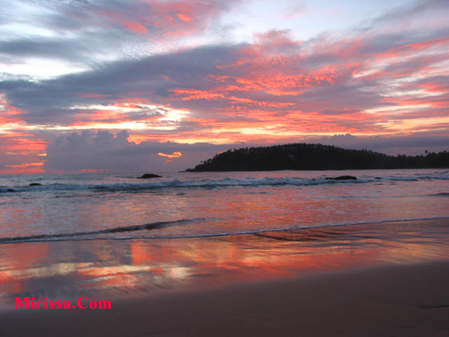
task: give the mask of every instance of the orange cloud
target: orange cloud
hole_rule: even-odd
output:
[[[182,156],[182,153],[180,152],[174,152],[171,154],[167,154],[159,152],[158,155],[163,157],[172,158],[177,158]]]
[[[25,132],[21,132],[17,131],[15,132],[8,132],[4,134],[0,134],[0,141],[6,152],[10,153],[31,154],[36,154],[44,152],[45,149],[49,142],[42,139],[37,138],[32,134]]]
[[[96,173],[99,171],[95,169],[82,169],[80,170],[79,171],[79,172],[84,173]]]
[[[373,54],[377,58],[394,58],[414,53],[417,51],[421,51],[430,48],[434,48],[440,46],[444,47],[445,45],[449,44],[449,37],[445,37],[431,40],[426,40],[419,42],[404,45],[392,48],[383,53],[379,53]]]
[[[40,162],[36,162],[38,163],[26,163],[18,164],[4,165],[5,168],[1,169],[0,168],[0,173],[3,174],[40,174],[45,172],[43,168],[44,163]]]
[[[119,22],[125,26],[131,31],[141,34],[144,34],[148,32],[148,28],[146,27],[142,24],[138,22],[127,21],[123,20],[119,20]]]
[[[212,3],[205,4],[200,1],[150,1],[130,3],[128,10],[112,9],[96,11],[96,14],[103,20],[109,21],[113,25],[117,24],[123,27],[129,31],[141,35],[151,35],[153,39],[163,42],[167,39],[182,37],[198,33],[208,28],[212,19],[221,13],[226,10],[227,6],[217,1]]]
[[[214,100],[222,98],[225,98],[224,94],[220,93],[216,93],[208,91],[203,90],[187,89],[171,89],[171,90],[175,95],[176,96],[184,96],[180,99],[185,100],[202,100],[200,99],[209,100]]]
[[[37,167],[45,165],[41,162],[37,162],[39,163],[28,163],[13,165],[5,165],[6,167],[15,168],[20,168]]]
[[[193,18],[181,13],[177,13],[175,14],[179,17],[178,18],[185,22],[189,22],[188,23],[193,21]]]
[[[21,116],[23,113],[23,111],[16,107],[12,105],[4,94],[0,93],[0,127],[2,125],[1,124],[16,123],[21,123],[22,121]]]

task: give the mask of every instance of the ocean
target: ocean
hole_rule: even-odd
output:
[[[139,179],[134,175],[84,173],[73,175],[16,175],[0,176],[0,297],[6,301],[18,295],[67,297],[80,292],[88,292],[113,296],[139,292],[149,293],[195,286],[199,287],[265,278],[295,276],[305,271],[337,269],[380,263],[401,263],[449,258],[449,169],[427,169],[421,170],[305,171],[175,173],[161,173],[163,178]],[[325,178],[352,174],[357,180],[334,181]]]

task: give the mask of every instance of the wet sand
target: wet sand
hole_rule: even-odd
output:
[[[0,336],[216,336],[449,336],[449,261],[403,265],[399,264],[360,268],[349,271],[338,271],[315,273],[300,278],[249,283],[203,290],[195,290],[170,293],[132,300],[112,301],[112,310],[13,310],[0,312]]]

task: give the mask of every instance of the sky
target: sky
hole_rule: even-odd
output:
[[[347,148],[368,149],[389,154],[419,154],[449,150],[449,1],[445,0],[275,0],[200,0],[194,1],[160,0],[1,0],[0,25],[0,174],[72,173],[87,172],[156,172],[181,170],[191,167],[219,152],[232,148],[303,142],[329,144]]]

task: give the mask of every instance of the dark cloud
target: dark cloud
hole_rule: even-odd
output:
[[[121,61],[102,66],[92,71],[62,76],[56,79],[37,82],[19,81],[5,81],[0,84],[0,91],[6,92],[8,97],[15,106],[28,112],[23,118],[30,124],[52,124],[56,123],[69,124],[76,118],[76,110],[70,109],[78,105],[101,104],[112,104],[121,99],[148,99],[156,103],[166,104],[171,93],[170,89],[181,87],[192,87],[207,90],[209,82],[208,76],[215,71],[217,65],[232,62],[236,57],[235,53],[240,46],[213,46],[193,49],[180,53],[150,57],[136,61]],[[181,102],[184,104],[174,103],[173,106],[182,108],[199,106],[188,102]],[[89,97],[85,94],[95,94],[102,97]],[[214,107],[212,102],[209,108],[206,103],[203,109],[208,109]]]
[[[448,10],[449,5],[446,0],[419,0],[409,5],[403,6],[399,6],[394,9],[387,12],[383,15],[372,20],[366,23],[366,27],[370,28],[374,26],[374,27],[378,27],[380,25],[390,25],[402,21],[409,24],[413,24],[412,20],[426,20],[431,17],[437,12],[444,12]]]
[[[60,59],[72,63],[83,64],[86,70],[94,65],[103,62],[106,55],[109,59],[142,57],[160,48],[167,49],[173,40],[203,33],[219,23],[220,16],[238,3],[237,0],[228,1],[206,0],[184,2],[180,1],[149,1],[103,0],[81,1],[58,1],[6,0],[2,5],[2,25],[0,25],[0,52],[10,57],[6,63],[17,62],[18,56],[24,63],[30,58]],[[22,25],[20,29],[8,30],[8,25]],[[35,33],[30,26],[27,30],[26,25],[35,27]]]
[[[54,172],[58,171],[73,172],[81,170],[104,170],[123,173],[135,173],[151,171],[168,171],[172,172],[189,168],[210,157],[220,151],[231,148],[231,145],[215,145],[206,143],[184,144],[169,142],[162,143],[156,142],[143,142],[139,144],[128,141],[128,131],[122,131],[116,134],[106,131],[93,132],[85,131],[80,134],[74,133],[58,137],[55,142],[47,147],[47,156],[45,160],[45,168],[47,172]],[[160,153],[171,154],[175,152],[181,152],[182,156],[170,159],[157,154]]]

